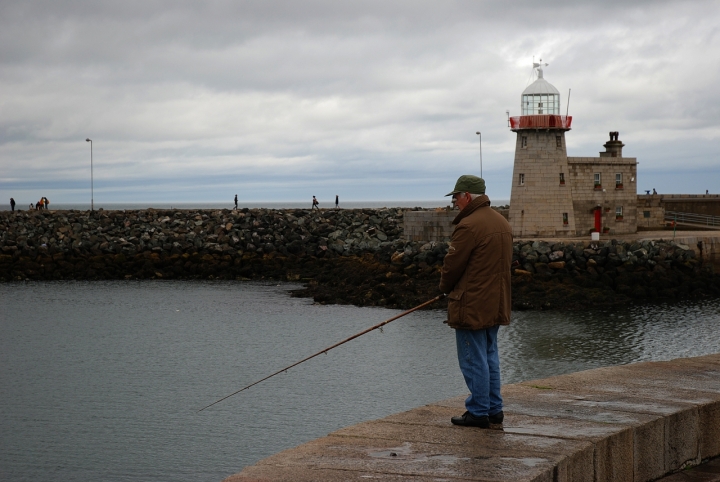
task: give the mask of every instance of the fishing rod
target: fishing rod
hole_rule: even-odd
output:
[[[407,310],[391,318],[360,332],[346,339],[305,358],[293,364],[279,370],[238,390],[198,410],[200,412],[247,389],[291,368],[292,368],[323,353],[327,354],[328,351],[363,335],[381,327],[408,314],[425,307],[437,301],[444,299],[448,295],[444,294],[440,294],[434,298],[423,303],[413,308]]]

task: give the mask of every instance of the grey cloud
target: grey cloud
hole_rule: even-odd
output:
[[[410,1],[388,2],[4,2],[0,7],[0,191],[10,189],[32,172],[39,184],[48,176],[69,184],[87,168],[85,137],[93,137],[100,165],[99,180],[140,189],[155,184],[185,192],[186,178],[208,186],[222,179],[240,179],[260,186],[290,184],[299,179],[309,187],[314,179],[342,183],[350,178],[370,192],[387,179],[403,178],[403,185],[413,186],[439,176],[438,166],[462,170],[476,166],[477,130],[481,130],[488,172],[509,172],[515,136],[506,127],[505,110],[518,115],[520,95],[528,79],[533,54],[551,63],[545,75],[562,93],[564,106],[571,87],[570,112],[576,119],[567,144],[584,156],[599,150],[608,130],[621,130],[628,145],[636,146],[638,155],[657,156],[683,142],[690,159],[718,158],[716,143],[699,140],[719,138],[718,64],[707,61],[720,55],[716,1],[640,1],[609,2],[548,0],[544,2]]]

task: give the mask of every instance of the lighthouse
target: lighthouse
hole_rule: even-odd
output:
[[[571,129],[572,117],[560,115],[560,105],[561,99],[559,91],[544,78],[544,68],[549,64],[533,63],[535,80],[521,94],[521,115],[509,118],[511,130],[516,133],[516,143],[509,215],[514,237],[552,236],[556,237],[573,236],[576,232],[572,193],[567,178],[569,171],[565,137],[565,133]]]
[[[613,235],[633,233],[637,231],[637,158],[623,156],[623,144],[617,131],[609,131],[610,140],[604,144],[605,150],[596,157],[567,157],[565,134],[571,129],[572,117],[560,115],[561,99],[558,90],[544,78],[543,68],[549,64],[533,63],[535,79],[521,94],[521,115],[509,118],[511,130],[516,133],[516,143],[509,214],[508,219],[515,237],[561,237]]]

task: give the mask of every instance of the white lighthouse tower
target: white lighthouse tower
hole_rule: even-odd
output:
[[[572,117],[560,115],[560,92],[544,78],[543,67],[549,64],[533,63],[536,80],[525,89],[521,96],[521,115],[509,118],[511,130],[517,134],[509,217],[514,237],[550,236],[555,237],[573,236],[576,232],[573,199],[570,184],[566,179],[569,175],[565,133],[571,129]]]

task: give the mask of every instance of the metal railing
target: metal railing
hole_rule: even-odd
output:
[[[515,116],[509,118],[511,129],[529,129],[552,128],[560,128],[569,130],[571,128],[572,120],[572,116],[554,115],[526,115],[522,116]]]
[[[711,227],[720,227],[720,216],[705,215],[701,214],[676,212],[672,211],[665,211],[665,221],[673,221],[680,224],[689,224],[706,226]]]

